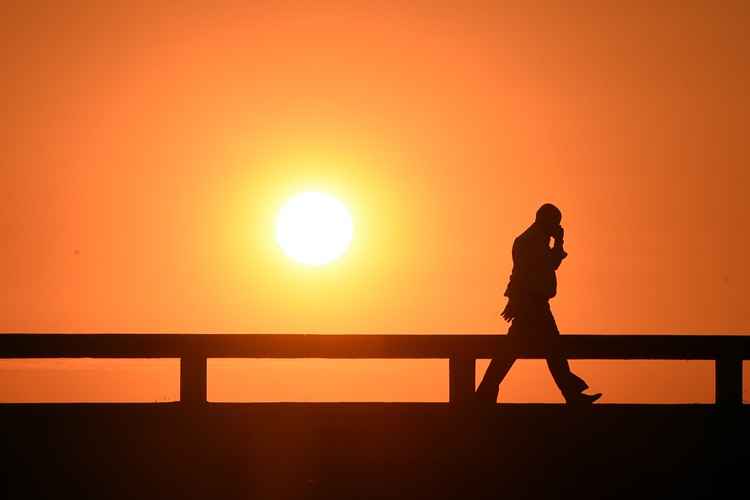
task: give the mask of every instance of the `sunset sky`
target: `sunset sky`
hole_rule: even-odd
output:
[[[750,165],[747,128],[750,80],[749,8],[745,2],[566,2],[499,4],[495,2],[345,2],[13,2],[0,8],[0,61],[3,66],[0,174],[1,259],[0,332],[381,333],[506,333],[508,325],[499,317],[510,270],[512,240],[530,224],[537,206],[550,201],[562,209],[568,257],[558,272],[559,290],[551,305],[562,333],[750,334],[747,302]],[[447,398],[447,361],[228,361],[210,361],[209,398],[236,400],[398,400],[443,401]],[[0,400],[167,400],[177,398],[177,361],[55,361],[0,361]],[[572,361],[572,365],[607,402],[710,401],[713,397],[712,363]],[[307,189],[329,193],[349,208],[354,225],[352,245],[343,257],[324,267],[304,267],[283,255],[274,237],[275,216],[287,198]],[[518,362],[501,390],[501,401],[562,401],[542,361]]]

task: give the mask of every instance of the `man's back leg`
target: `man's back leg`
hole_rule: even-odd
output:
[[[478,401],[493,404],[497,402],[499,386],[502,381],[514,363],[516,358],[508,356],[509,357],[498,357],[492,359],[476,391],[476,397]]]

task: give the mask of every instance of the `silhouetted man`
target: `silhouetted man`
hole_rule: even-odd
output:
[[[506,321],[513,321],[508,332],[508,336],[544,339],[551,339],[560,334],[548,302],[556,293],[557,284],[555,272],[567,254],[563,247],[564,230],[560,224],[562,215],[559,209],[551,204],[544,204],[537,210],[535,222],[515,240],[512,248],[513,268],[509,283],[505,292],[509,300],[501,314]],[[567,359],[559,356],[548,356],[547,363],[554,380],[568,403],[591,403],[599,398],[601,394],[588,395],[581,392],[589,387],[582,379],[571,372]],[[509,356],[493,358],[477,390],[478,401],[494,404],[497,400],[499,384],[513,365],[515,358]],[[550,238],[554,238],[554,245],[550,249]]]

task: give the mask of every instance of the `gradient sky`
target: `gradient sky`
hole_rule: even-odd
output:
[[[500,318],[513,238],[527,227],[540,203],[553,202],[562,209],[568,257],[558,272],[559,294],[551,303],[563,333],[749,333],[745,286],[750,282],[747,121],[750,111],[749,9],[745,2],[552,2],[534,7],[494,2],[345,2],[131,2],[14,2],[0,10],[0,60],[3,66],[0,174],[0,223],[5,241],[0,248],[0,332],[504,333],[508,327]],[[446,399],[447,361],[383,362],[216,361],[209,389],[215,399]],[[174,362],[1,362],[0,399],[171,399],[177,393]],[[354,216],[355,238],[348,255],[331,266],[312,270],[290,262],[279,250],[273,238],[273,217],[286,197],[306,188],[327,191],[345,202]],[[710,400],[713,392],[711,363],[572,362],[574,368],[610,401]],[[541,362],[526,361],[515,366],[504,390],[509,400],[560,400]]]

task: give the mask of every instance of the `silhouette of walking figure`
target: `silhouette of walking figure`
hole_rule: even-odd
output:
[[[512,251],[513,268],[509,283],[504,294],[509,299],[501,315],[507,321],[512,321],[507,335],[517,337],[551,339],[560,334],[548,302],[556,293],[557,284],[555,272],[567,254],[563,247],[564,230],[560,224],[562,215],[559,209],[551,204],[544,204],[537,210],[535,222],[514,240]],[[591,403],[601,397],[601,393],[590,395],[582,393],[588,386],[582,379],[571,372],[567,359],[551,355],[546,359],[550,372],[567,403]],[[499,385],[516,360],[511,356],[499,356],[492,360],[477,390],[477,401],[493,404],[497,401]],[[554,238],[554,245],[550,248],[550,238]]]

